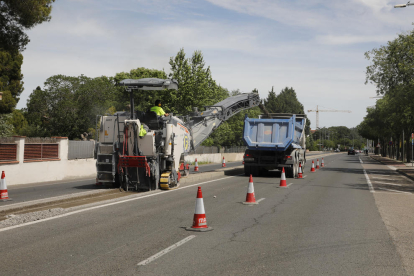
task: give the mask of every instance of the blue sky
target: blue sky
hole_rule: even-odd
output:
[[[206,64],[211,67],[213,78],[221,85],[231,91],[237,89],[248,92],[257,87],[262,98],[266,97],[272,85],[277,93],[286,86],[294,88],[305,109],[326,109],[351,110],[353,113],[320,113],[320,127],[339,126],[353,127],[358,125],[366,114],[366,107],[375,104],[375,87],[369,84],[365,85],[365,68],[369,63],[364,56],[365,52],[384,45],[399,34],[412,30],[413,6],[403,9],[393,9],[394,5],[406,2],[379,0],[345,0],[341,1],[303,0],[154,0],[150,1],[138,0],[58,0],[53,4],[52,21],[37,26],[27,32],[31,40],[23,54],[24,91],[17,108],[24,107],[31,92],[38,86],[42,86],[48,77],[58,74],[73,76],[85,75],[89,77],[110,76],[139,67],[169,71],[169,58],[174,56],[183,47],[188,57],[196,50],[202,50]],[[315,113],[307,113],[314,129],[315,125]]]

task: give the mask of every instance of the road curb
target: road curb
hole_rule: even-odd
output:
[[[119,189],[111,189],[109,190],[90,191],[73,194],[60,196],[49,198],[42,199],[19,203],[7,205],[0,207],[0,215],[7,213],[18,211],[21,211],[28,208],[37,208],[42,207],[53,204],[69,202],[69,201],[85,199],[89,198],[102,196],[111,194],[120,193]]]

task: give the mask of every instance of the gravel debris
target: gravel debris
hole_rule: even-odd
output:
[[[55,216],[63,214],[69,211],[67,210],[69,209],[59,208],[53,208],[55,209],[50,209],[42,211],[38,211],[30,213],[22,214],[16,214],[18,215],[12,214],[8,215],[6,220],[0,221],[0,228],[2,228],[16,225],[33,221],[35,221]]]

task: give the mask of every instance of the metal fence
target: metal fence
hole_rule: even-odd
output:
[[[244,153],[247,148],[248,147],[242,146],[237,146],[233,147],[225,147],[221,149],[224,150],[220,152],[224,153]]]
[[[13,143],[15,144],[0,144],[0,162],[7,161],[16,161],[17,159],[17,144]]]
[[[59,159],[59,145],[57,144],[25,144],[24,149],[24,161],[33,161],[48,160]]]
[[[93,158],[94,156],[94,151],[95,141],[91,140],[93,141],[68,141],[68,160],[79,159]]]
[[[219,147],[213,146],[209,147],[199,146],[201,147],[197,147],[195,151],[191,151],[190,154],[203,154],[222,153],[244,153],[247,147],[243,146],[237,147]]]

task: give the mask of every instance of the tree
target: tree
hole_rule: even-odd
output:
[[[23,51],[30,40],[24,31],[29,29],[45,21],[49,21],[51,18],[50,14],[52,9],[51,4],[55,0],[2,0],[0,3],[0,26],[2,26],[0,30],[0,48],[7,51]]]
[[[0,103],[0,114],[5,113],[11,113],[19,100],[19,96],[23,90],[23,81],[22,83],[23,76],[21,73],[21,66],[23,62],[23,56],[16,51],[12,51],[8,52],[0,49],[0,91],[3,92],[3,99]]]
[[[165,94],[171,91],[158,91],[154,90],[148,91],[141,90],[139,91],[134,91],[134,101],[136,110],[145,111],[149,109],[153,106],[156,99],[165,99]],[[114,78],[115,82],[118,83],[125,79],[157,78],[164,79],[168,78],[164,71],[139,67],[140,68],[130,70],[130,72],[125,72],[117,73]],[[129,96],[129,92],[127,92],[122,89],[121,88],[117,98],[118,103],[117,110],[124,109],[129,105],[130,100]],[[166,105],[166,110],[168,110],[168,105]]]
[[[114,85],[113,80],[104,76],[92,79],[82,75],[78,77],[72,77],[61,75],[56,75],[46,79],[44,91],[38,87],[30,96],[27,104],[26,115],[29,125],[24,131],[30,132],[41,133],[45,135],[58,136],[66,136],[71,139],[76,138],[81,134],[96,126],[96,115],[102,114],[111,108],[119,91]]]
[[[399,142],[396,148],[394,142],[391,150],[388,146],[389,142],[397,140],[405,142],[408,150],[409,137],[410,133],[414,131],[414,102],[411,100],[414,96],[414,30],[404,34],[399,34],[397,38],[378,48],[365,53],[366,58],[371,62],[366,71],[366,84],[370,83],[374,84],[378,95],[384,95],[384,98],[378,101],[374,109],[368,110],[368,114],[358,128],[359,132],[368,138],[374,136],[381,141],[382,149],[382,154],[390,154],[390,150],[399,153]],[[401,137],[404,130],[405,137]],[[378,123],[376,126],[374,122]]]
[[[23,90],[23,76],[21,73],[21,66],[23,62],[23,57],[20,52],[24,50],[29,41],[30,41],[25,31],[45,21],[50,21],[51,4],[55,0],[1,0],[0,5],[0,91],[3,92],[3,99],[0,103],[0,114],[11,113],[19,101],[19,97]]]
[[[170,58],[171,74],[170,72],[169,77],[177,80],[179,85],[178,91],[172,91],[164,94],[164,102],[169,104],[169,111],[175,113],[184,115],[192,111],[195,106],[200,110],[202,110],[204,106],[212,105],[228,97],[228,91],[219,86],[212,78],[210,67],[206,67],[201,51],[195,51],[190,59],[186,59],[184,49],[180,49],[176,56]]]

